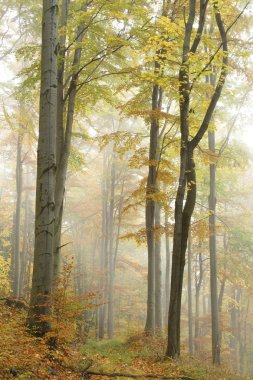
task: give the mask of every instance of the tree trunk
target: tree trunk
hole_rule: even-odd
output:
[[[21,261],[20,248],[20,234],[21,218],[22,196],[22,190],[23,172],[21,155],[22,153],[22,137],[20,132],[18,136],[17,147],[16,170],[16,192],[17,196],[16,203],[15,222],[14,235],[14,291],[13,293],[14,297],[19,297],[21,289],[20,284]]]
[[[188,246],[188,338],[189,354],[192,355],[193,353],[193,337],[192,310],[192,256],[191,233],[189,233]]]
[[[41,78],[40,101],[39,136],[38,144],[37,165],[36,204],[35,227],[35,238],[34,261],[32,285],[29,314],[28,319],[28,325],[34,334],[42,337],[50,328],[50,297],[52,285],[53,253],[55,214],[55,182],[56,160],[56,128],[57,106],[57,50],[58,42],[57,38],[58,26],[58,0],[43,0],[42,39]]]
[[[57,117],[57,161],[58,159],[56,175],[55,196],[55,225],[54,248],[54,278],[57,278],[59,273],[60,263],[61,239],[61,234],[65,188],[66,178],[71,146],[72,132],[77,89],[77,82],[79,74],[78,69],[80,63],[82,47],[79,45],[75,50],[72,65],[72,69],[73,71],[71,79],[67,98],[68,100],[65,131],[63,131],[63,122],[64,118],[62,113],[64,113],[63,92],[63,86],[62,82],[64,74],[64,66],[60,67],[60,71],[58,74],[58,85],[60,85],[57,95],[58,100],[57,102],[59,107]],[[80,44],[83,41],[84,31],[83,25],[78,25],[76,36],[77,34],[76,42]],[[62,24],[67,23],[67,17],[68,7],[66,2],[65,4],[64,13],[62,13]],[[65,44],[65,39],[61,42]]]
[[[165,320],[166,322],[168,318],[169,306],[170,298],[170,294],[171,266],[171,256],[169,238],[169,230],[168,232],[169,227],[168,216],[168,212],[167,214],[165,210],[165,224],[166,230],[165,239],[166,259],[166,263],[165,282]]]
[[[180,355],[180,326],[181,304],[183,277],[185,261],[185,254],[191,217],[195,206],[196,196],[196,180],[193,157],[194,150],[203,137],[208,128],[224,85],[227,73],[228,55],[227,35],[224,26],[220,13],[218,2],[213,2],[216,23],[221,37],[223,53],[222,60],[222,65],[220,76],[202,122],[194,137],[189,142],[189,116],[190,96],[192,87],[190,84],[189,67],[190,63],[189,58],[189,54],[195,54],[200,42],[205,23],[205,15],[208,2],[203,0],[200,1],[200,9],[198,29],[191,47],[191,39],[196,10],[196,0],[189,0],[189,12],[188,19],[185,25],[185,31],[183,44],[182,61],[179,72],[180,118],[181,145],[180,156],[180,166],[179,183],[177,191],[175,206],[175,218],[173,248],[171,291],[169,314],[168,327],[168,337],[167,356],[174,358]],[[188,185],[186,202],[184,207],[184,199],[186,184],[186,180]]]
[[[209,239],[210,261],[210,282],[211,304],[212,337],[212,356],[214,364],[220,364],[220,341],[219,318],[218,300],[217,281],[217,270],[216,247],[216,228],[215,224],[216,200],[216,192],[215,188],[216,180],[216,167],[215,163],[211,162],[210,167],[210,184],[209,207]],[[210,154],[215,155],[215,136],[214,132],[210,131],[208,133],[208,142]]]
[[[198,352],[199,352],[200,349],[198,339],[200,335],[200,327],[199,323],[200,313],[200,292],[203,279],[203,268],[202,255],[201,251],[198,255],[199,267],[199,277],[198,279],[196,275],[196,293],[195,312],[195,351]],[[201,244],[199,244],[199,245],[201,249]]]
[[[27,190],[26,189],[25,206],[24,227],[23,233],[22,254],[21,266],[20,279],[20,295],[21,297],[25,297],[25,286],[25,285],[29,283],[26,281],[26,274],[27,258],[28,238],[28,233],[29,213],[29,194]]]
[[[180,118],[180,131],[181,135],[180,158],[180,165],[179,180],[175,203],[175,219],[173,241],[171,287],[170,301],[168,323],[168,342],[166,355],[173,358],[180,356],[180,331],[181,303],[183,279],[185,260],[185,254],[187,245],[188,235],[191,217],[194,208],[196,195],[196,183],[193,156],[193,151],[188,143],[189,135],[189,113],[190,93],[189,70],[189,60],[188,55],[190,51],[190,43],[193,25],[195,17],[195,10],[196,2],[193,0],[189,0],[189,11],[188,20],[185,26],[185,31],[182,56],[182,63],[179,70]],[[184,207],[184,200],[187,181],[189,185],[187,192],[187,199]]]
[[[156,202],[155,209],[155,226],[157,230],[155,238],[155,325],[157,333],[161,332],[162,326],[162,276],[161,249],[161,237],[160,233],[161,221],[161,208],[159,202]]]
[[[108,334],[108,338],[111,339],[113,338],[114,330],[114,279],[115,275],[114,260],[114,255],[115,253],[113,249],[114,235],[114,219],[115,197],[115,168],[114,153],[113,153],[111,166],[110,185],[110,189],[109,212],[109,240],[108,263],[108,272],[109,270],[108,277],[108,319],[107,324]]]
[[[230,306],[230,325],[231,329],[230,344],[230,349],[231,365],[235,372],[237,372],[238,368],[238,357],[237,353],[238,349],[237,334],[237,328],[238,328],[237,324],[238,316],[238,312],[236,304],[236,289],[233,285],[232,290],[232,294],[231,296],[232,302]]]
[[[99,285],[101,296],[101,304],[99,308],[98,315],[98,336],[100,340],[104,338],[105,322],[105,312],[106,290],[107,263],[108,237],[108,216],[107,205],[109,200],[108,197],[107,174],[108,170],[108,166],[107,162],[108,160],[107,155],[108,154],[104,153],[103,164],[103,179],[101,184],[102,200],[102,225],[101,238],[100,261],[100,268]]]
[[[148,278],[147,301],[147,312],[145,330],[148,334],[153,334],[155,329],[155,239],[154,235],[155,213],[155,203],[154,196],[156,192],[157,168],[157,156],[159,133],[159,122],[157,116],[152,116],[150,131],[149,161],[149,165],[146,195],[146,231],[148,251]],[[159,108],[159,87],[156,83],[153,88],[152,99],[152,111],[157,111]],[[155,69],[159,70],[159,65],[156,64],[157,68]]]
[[[222,310],[222,304],[225,291],[226,279],[227,278],[223,278],[220,285],[220,289],[218,299],[218,308],[219,314]]]
[[[168,324],[168,343],[166,355],[174,358],[180,356],[180,329],[181,307],[181,303],[185,257],[189,230],[191,218],[196,200],[196,177],[192,152],[187,151],[184,144],[182,144],[181,151],[181,164],[180,177],[175,206],[175,220],[174,231],[173,248],[172,263],[171,286],[170,302]],[[184,208],[183,206],[184,196],[186,184],[186,176],[188,185],[187,192],[187,196]],[[188,154],[190,158],[186,158]]]

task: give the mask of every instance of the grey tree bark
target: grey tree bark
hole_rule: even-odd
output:
[[[158,229],[156,233],[155,240],[155,327],[157,333],[161,332],[162,326],[162,272],[161,249],[161,236],[160,232],[161,222],[161,207],[159,203],[160,202],[156,202],[155,207],[155,230]]]
[[[170,250],[169,233],[169,227],[168,214],[169,213],[165,212],[165,226],[166,230],[165,239],[166,261],[165,280],[165,321],[167,321],[168,317],[169,306],[170,298],[170,294],[171,266],[171,254]]]
[[[109,291],[108,314],[108,337],[112,340],[114,333],[114,322],[115,318],[114,311],[114,305],[115,301],[114,288],[115,278],[116,262],[118,253],[120,233],[121,229],[122,217],[122,211],[124,199],[125,177],[125,173],[126,167],[123,171],[122,181],[121,185],[117,210],[114,209],[113,215],[114,213],[113,223],[116,228],[116,216],[117,218],[117,225],[116,232],[114,238],[113,248],[109,272]],[[115,190],[112,189],[112,185],[114,181],[114,187],[116,186],[115,179],[115,168],[112,168],[111,185],[112,192],[111,193],[111,198],[115,196]]]
[[[58,40],[57,36],[58,32],[58,0],[43,0],[42,33],[41,81],[40,99],[39,135],[37,157],[36,211],[35,218],[35,238],[34,261],[32,285],[29,314],[28,317],[28,325],[32,332],[40,337],[50,330],[50,297],[52,286],[53,254],[55,212],[55,182],[56,160],[56,128],[57,106],[57,52]]]
[[[180,106],[180,126],[181,138],[179,182],[177,190],[175,205],[175,218],[173,242],[172,267],[171,280],[171,288],[169,312],[168,323],[168,342],[166,355],[174,358],[180,355],[180,327],[181,305],[184,266],[185,264],[185,254],[187,245],[188,235],[191,217],[195,203],[196,193],[196,184],[193,156],[193,151],[190,147],[188,142],[189,132],[189,120],[188,120],[190,96],[189,69],[188,55],[190,51],[190,43],[193,25],[195,17],[195,10],[196,2],[189,0],[189,11],[188,20],[186,24],[183,48],[182,64],[180,68],[179,77],[179,92],[181,97]],[[189,185],[187,193],[187,199],[184,207],[184,199],[187,181]]]
[[[220,339],[219,316],[218,298],[217,281],[217,269],[216,236],[216,219],[215,215],[216,209],[216,165],[213,161],[210,164],[210,183],[209,206],[209,240],[210,262],[210,282],[211,304],[212,337],[212,355],[214,364],[220,364]],[[209,150],[212,155],[215,155],[215,136],[214,132],[210,131],[208,133],[208,142]]]
[[[58,105],[61,105],[59,111],[58,109],[57,124],[57,167],[56,174],[55,197],[55,225],[54,248],[54,276],[56,279],[59,273],[60,261],[61,239],[61,232],[63,212],[63,205],[64,199],[66,178],[71,145],[72,131],[73,126],[75,105],[77,89],[78,69],[80,63],[82,47],[79,44],[75,51],[72,66],[73,73],[72,74],[69,88],[67,109],[65,129],[63,131],[63,124],[64,116],[59,113],[65,112],[64,111],[65,104],[62,104],[63,95],[63,88],[62,83],[58,89]],[[83,25],[79,25],[77,29],[77,35],[76,42],[80,44],[83,39]],[[59,67],[61,71],[58,75],[58,84],[64,78],[59,75],[64,75],[63,68]],[[62,24],[66,22],[67,5],[66,3],[65,13],[63,16]]]
[[[234,285],[231,290],[231,302],[229,310],[230,314],[230,324],[231,328],[230,345],[230,349],[231,365],[235,372],[236,371],[238,370],[238,343],[237,338],[238,318],[238,309],[236,305],[237,299],[236,289]]]
[[[22,196],[23,169],[22,162],[22,136],[20,131],[18,135],[17,146],[16,171],[16,196],[17,194],[16,203],[15,219],[14,236],[14,276],[13,297],[20,297],[21,288],[20,283],[21,261],[21,254],[20,250],[21,246],[20,244],[21,226],[21,218]]]
[[[25,209],[24,222],[23,233],[22,252],[21,261],[20,282],[20,295],[21,297],[25,297],[26,292],[24,291],[28,290],[24,288],[28,285],[28,280],[26,274],[27,262],[28,238],[28,234],[29,214],[29,195],[28,190],[26,190],[25,195]]]
[[[103,177],[101,185],[102,201],[102,227],[101,236],[100,263],[100,270],[99,283],[101,298],[100,302],[101,304],[99,308],[98,315],[98,336],[100,340],[104,338],[105,330],[106,298],[106,281],[107,273],[108,265],[107,267],[108,245],[108,203],[109,199],[108,194],[108,175],[107,177],[108,169],[108,155],[105,150],[103,160]]]
[[[154,234],[155,214],[155,203],[154,196],[157,190],[156,188],[157,166],[156,162],[158,145],[159,131],[159,122],[157,116],[152,116],[150,131],[149,160],[148,178],[147,182],[146,197],[146,207],[145,211],[147,244],[148,248],[148,278],[147,301],[147,312],[145,330],[148,334],[153,334],[155,329],[155,238]],[[152,111],[156,111],[159,110],[159,94],[160,90],[157,84],[153,86],[152,101]],[[156,64],[155,72],[160,66]]]
[[[114,261],[114,219],[115,197],[115,162],[114,153],[113,153],[111,165],[110,182],[109,210],[109,239],[108,262],[108,311],[107,328],[109,340],[113,338],[114,330],[114,278],[115,274]]]
[[[185,255],[191,218],[195,206],[196,198],[196,180],[194,158],[194,150],[203,137],[208,127],[217,103],[220,97],[227,73],[228,55],[227,38],[217,1],[213,3],[215,14],[216,23],[221,36],[223,53],[222,66],[218,83],[206,111],[203,121],[194,137],[189,142],[189,123],[190,97],[192,87],[190,83],[189,68],[189,53],[194,54],[198,47],[203,32],[205,21],[205,15],[208,2],[204,0],[200,1],[200,12],[198,30],[190,48],[193,25],[195,21],[196,0],[189,0],[189,12],[188,19],[185,25],[185,31],[183,47],[182,62],[179,73],[180,115],[181,148],[180,153],[180,168],[179,181],[175,204],[175,218],[173,248],[172,265],[171,290],[168,325],[168,342],[166,355],[173,358],[180,356],[180,324],[183,277],[185,261]],[[184,203],[185,192],[187,192],[185,204]]]
[[[189,354],[192,355],[193,353],[193,325],[192,320],[193,322],[192,307],[192,247],[191,236],[191,232],[189,233],[188,246],[188,290],[187,288],[188,294],[188,338]]]
[[[161,272],[159,268],[160,264],[159,243],[155,248],[155,236],[154,232],[155,222],[156,204],[155,195],[157,191],[157,172],[159,157],[159,113],[162,107],[163,88],[155,82],[152,92],[151,107],[152,111],[150,128],[149,147],[149,165],[146,192],[146,205],[145,212],[146,232],[148,253],[147,304],[147,310],[145,330],[148,334],[153,334],[155,330],[156,325],[160,326],[162,324],[161,293],[160,285],[156,284],[157,278],[159,283],[161,283]],[[162,16],[167,17],[172,4],[163,2]],[[161,73],[161,66],[157,59],[154,65],[154,74],[157,75]],[[163,54],[163,49],[156,51],[158,57]],[[174,7],[172,7],[171,18],[172,20],[174,13]]]
[[[196,288],[195,305],[195,342],[194,347],[196,352],[199,352],[200,348],[199,344],[198,339],[200,335],[200,325],[199,321],[200,315],[200,292],[203,280],[203,265],[202,254],[200,251],[198,254],[198,267],[196,270],[197,272],[197,269],[199,273],[198,277],[196,274],[196,279],[195,284]],[[199,244],[199,248],[201,249],[201,244]]]

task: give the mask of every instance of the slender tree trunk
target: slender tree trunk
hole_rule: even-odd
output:
[[[166,259],[166,263],[165,282],[165,322],[168,318],[169,307],[170,297],[170,290],[171,270],[171,256],[169,238],[169,229],[168,214],[165,210],[165,224],[166,230],[165,239]]]
[[[112,278],[111,293],[113,297],[113,306],[114,304],[114,286],[115,278],[116,262],[118,253],[119,241],[121,227],[122,217],[122,212],[124,197],[125,176],[126,175],[123,175],[123,177],[121,187],[118,210],[118,221],[117,232],[115,238],[115,246],[112,261],[112,266],[111,271],[112,269],[112,275],[111,273]],[[114,318],[114,313],[111,312],[112,318]],[[113,337],[113,334],[109,335],[109,331],[108,333],[109,337]],[[109,309],[109,305],[108,304],[108,309]],[[112,331],[114,331],[113,328]],[[109,310],[108,311],[109,314]]]
[[[227,279],[225,275],[224,275],[221,281],[219,294],[218,299],[218,305],[219,313],[221,313],[222,309],[223,298],[225,293],[226,279]],[[226,257],[228,250],[227,234],[225,230],[225,232],[223,236],[223,245],[224,253],[225,257]],[[226,265],[227,263],[225,261],[224,268],[224,273],[226,270]],[[225,212],[226,210],[226,203],[225,205]]]
[[[242,290],[241,289],[237,289],[236,297],[237,307],[237,339],[239,347],[238,357],[239,361],[238,366],[240,375],[243,375],[244,369],[244,359],[243,344],[242,327],[243,329],[242,322],[242,307],[240,304],[242,294]]]
[[[160,242],[156,246],[154,233],[156,206],[155,196],[157,191],[157,172],[160,153],[159,144],[159,113],[162,107],[163,89],[156,82],[153,87],[152,96],[152,112],[150,129],[149,162],[149,167],[146,194],[146,208],[145,212],[147,244],[148,248],[148,271],[147,312],[145,330],[148,333],[153,334],[156,326],[162,325],[161,294],[161,281],[160,262],[161,260],[159,250]],[[172,4],[163,2],[162,15],[163,17],[167,17],[170,10],[171,14],[170,20],[173,20],[175,8],[170,6]],[[162,70],[159,60],[156,60],[154,66],[154,74],[159,75]],[[156,51],[158,57],[164,53],[163,49]]]
[[[65,106],[64,97],[64,74],[65,70],[66,40],[66,31],[68,14],[68,10],[69,0],[63,0],[61,8],[60,26],[59,49],[59,56],[57,76],[57,113],[56,136],[56,162],[57,172],[59,173],[60,169],[60,165],[61,159],[64,149],[64,138],[65,140],[64,123]],[[57,205],[55,226],[54,249],[54,262],[53,275],[56,279],[59,273],[60,257],[61,235],[61,229],[63,213],[63,200],[61,203],[61,199],[57,202],[61,205]],[[55,196],[57,198],[61,195],[60,191],[57,188]]]
[[[42,337],[50,328],[50,297],[52,286],[53,256],[54,231],[55,217],[55,182],[56,160],[56,128],[57,106],[57,50],[58,42],[57,38],[58,26],[58,0],[43,0],[42,39],[41,76],[39,133],[37,163],[36,207],[35,224],[35,238],[34,261],[32,287],[28,320],[28,324],[33,333]]]
[[[157,333],[161,332],[162,326],[162,274],[161,251],[161,237],[160,233],[161,221],[161,208],[159,202],[156,202],[155,209],[155,226],[157,230],[155,238],[155,325]]]
[[[219,318],[218,295],[217,286],[217,269],[216,246],[216,228],[215,224],[216,200],[216,192],[215,188],[216,178],[216,165],[212,162],[210,165],[210,184],[209,207],[209,239],[210,261],[210,277],[211,307],[212,333],[212,355],[214,364],[220,364],[220,341]],[[210,154],[215,155],[215,136],[214,132],[210,131],[208,133],[208,142]]]
[[[113,339],[114,329],[114,279],[115,275],[114,266],[114,255],[115,253],[113,249],[114,237],[114,219],[115,197],[115,167],[114,152],[113,154],[111,166],[110,181],[110,190],[109,213],[109,240],[108,263],[108,272],[109,270],[108,277],[108,312],[107,329],[109,339]]]
[[[180,356],[180,329],[181,305],[183,278],[185,259],[190,222],[195,203],[196,193],[196,182],[193,157],[193,151],[188,143],[189,133],[189,115],[190,93],[189,70],[189,64],[188,55],[190,51],[190,43],[195,14],[196,1],[189,0],[189,11],[188,20],[185,26],[185,31],[182,56],[182,63],[180,67],[179,74],[180,114],[180,130],[181,136],[179,181],[177,191],[175,205],[175,219],[173,241],[171,287],[170,301],[168,323],[168,342],[166,355],[173,358]],[[187,199],[184,207],[184,200],[187,181],[189,185],[187,192]]]
[[[193,353],[193,326],[192,319],[193,321],[192,312],[192,250],[191,237],[191,233],[189,233],[188,246],[188,338],[189,354],[192,355]]]
[[[57,118],[57,145],[57,159],[58,161],[56,174],[55,197],[55,225],[54,248],[54,278],[57,278],[59,272],[60,264],[61,238],[61,232],[63,213],[63,205],[64,199],[66,178],[70,153],[71,145],[72,131],[74,119],[74,114],[77,90],[77,82],[79,74],[78,69],[80,63],[82,48],[80,45],[83,39],[84,33],[83,25],[79,25],[77,29],[77,36],[76,41],[79,45],[75,50],[72,65],[73,72],[71,77],[68,96],[68,100],[65,131],[63,136],[63,127],[62,127],[64,118],[63,115],[65,106],[62,99],[63,95],[63,87],[62,82],[64,74],[64,64],[60,69],[58,75],[58,86],[60,84],[57,96],[58,100],[58,108],[59,106]],[[67,23],[68,2],[65,1],[64,13],[62,13],[62,24]]]
[[[103,178],[101,186],[102,198],[102,225],[101,238],[100,261],[100,269],[99,284],[101,296],[101,306],[99,307],[98,318],[98,336],[100,340],[104,338],[105,322],[105,312],[106,290],[106,279],[107,257],[106,259],[107,253],[108,232],[107,230],[108,222],[108,218],[107,205],[109,200],[108,197],[107,174],[108,170],[108,163],[107,165],[108,157],[105,151],[103,159]]]
[[[171,288],[169,314],[168,327],[168,337],[167,356],[174,358],[180,356],[180,328],[181,306],[182,291],[186,249],[191,218],[196,200],[196,178],[194,166],[195,166],[192,154],[186,151],[184,144],[181,148],[181,172],[176,200],[175,211],[174,242],[173,243],[172,269],[171,282]],[[186,185],[185,180],[187,175],[188,186],[186,202],[183,208],[184,194]],[[189,153],[189,159],[186,158]]]
[[[9,276],[10,280],[12,294],[14,294],[15,270],[15,212],[13,212],[12,219],[12,225],[11,240],[11,244],[12,248],[11,253],[11,257],[10,274]]]
[[[196,292],[195,311],[195,351],[198,352],[199,352],[200,348],[199,344],[198,339],[200,335],[200,326],[199,322],[200,314],[200,292],[202,284],[203,278],[203,269],[202,254],[201,251],[198,255],[198,259],[199,263],[198,268],[199,274],[198,279],[196,275]],[[201,247],[201,243],[199,246]]]
[[[81,255],[83,253],[80,246],[79,234],[76,234],[75,238],[75,242],[78,244],[75,244],[75,249],[76,267],[76,283],[75,281],[76,289],[76,294],[79,296],[83,294],[82,280],[81,282],[81,280],[83,275],[83,271],[84,269],[82,264]]]
[[[147,184],[146,197],[146,231],[148,251],[148,278],[147,301],[147,312],[145,330],[148,334],[153,334],[155,329],[155,239],[154,235],[155,213],[155,203],[154,196],[157,190],[156,188],[157,172],[157,162],[156,164],[158,147],[159,131],[159,124],[157,116],[153,116],[151,121],[150,134],[149,159],[149,167]],[[157,111],[159,108],[159,87],[156,83],[153,88],[152,99],[152,111]],[[155,69],[159,70],[159,66]]]
[[[25,207],[24,226],[23,233],[22,254],[21,264],[20,281],[20,296],[24,297],[25,295],[25,286],[27,282],[26,281],[26,274],[27,258],[28,238],[28,233],[29,213],[29,194],[27,190],[26,189],[25,203]]]
[[[22,196],[22,190],[23,172],[21,155],[22,153],[22,136],[19,132],[17,146],[16,170],[16,193],[17,195],[16,204],[15,220],[14,237],[14,291],[13,293],[14,297],[19,297],[21,289],[20,284],[21,261],[20,248],[20,238],[21,218]]]
[[[222,306],[224,294],[225,292],[226,278],[223,278],[220,285],[220,289],[218,299],[218,308],[219,314],[222,310]]]
[[[231,365],[235,372],[238,370],[238,365],[237,344],[237,308],[235,304],[236,302],[236,291],[235,287],[232,287],[232,294],[231,296],[232,302],[230,306],[230,324],[231,328],[230,345],[230,349]]]

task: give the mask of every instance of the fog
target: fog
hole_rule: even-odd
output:
[[[57,87],[57,92],[50,94],[51,111],[57,95],[58,102],[54,117],[58,124],[58,132],[51,129],[50,109],[46,113],[44,127],[47,131],[42,137],[43,93],[43,60],[41,56],[41,3],[27,4],[10,1],[2,4],[0,80],[0,295],[2,299],[19,299],[37,310],[35,296],[54,293],[54,285],[68,277],[67,291],[77,299],[88,300],[78,323],[78,335],[91,340],[123,340],[142,333],[159,336],[165,354],[173,358],[167,338],[173,335],[175,311],[172,300],[180,298],[180,354],[223,365],[240,376],[253,376],[253,179],[252,44],[251,11],[242,12],[246,2],[235,2],[220,9],[226,29],[242,11],[228,38],[228,53],[224,49],[224,37],[209,4],[203,40],[188,62],[190,68],[183,73],[185,82],[179,82],[178,77],[186,67],[181,62],[184,33],[182,9],[176,5],[169,23],[153,21],[160,17],[163,2],[146,1],[143,11],[139,0],[134,7],[109,1],[105,6],[98,0],[82,7],[79,2],[71,1],[67,26],[61,25],[57,48],[55,85],[48,86],[44,92]],[[184,148],[193,146],[201,124],[221,82],[223,87],[204,134],[184,158]],[[43,153],[45,141],[55,149],[54,169],[50,171],[50,156]],[[182,98],[190,96],[185,122]],[[48,163],[43,169],[43,161],[37,161],[37,150],[40,143],[39,151]],[[195,190],[196,196],[191,214],[187,207]],[[48,187],[39,182],[46,172]],[[34,323],[34,312],[29,312],[30,323]],[[181,299],[180,294],[180,273],[183,277]],[[46,228],[49,224],[55,225],[53,231]],[[64,80],[59,82],[61,67]],[[189,162],[182,173],[183,162]],[[229,63],[223,61],[228,54]]]

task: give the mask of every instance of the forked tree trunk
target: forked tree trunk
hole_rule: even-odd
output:
[[[181,136],[180,159],[180,167],[179,180],[176,197],[175,206],[175,219],[173,241],[171,284],[170,304],[169,308],[168,327],[168,342],[166,355],[174,358],[180,356],[180,327],[182,290],[186,248],[191,217],[193,211],[195,200],[196,185],[195,172],[193,164],[193,151],[190,151],[188,142],[189,134],[189,121],[188,117],[189,113],[190,91],[189,72],[189,64],[188,55],[190,51],[190,43],[193,25],[195,17],[195,1],[189,0],[189,11],[188,20],[185,27],[185,33],[183,46],[182,63],[179,73],[179,92],[181,97],[180,104],[180,130]],[[184,207],[184,200],[187,181],[189,185],[187,193],[187,200]],[[191,177],[194,176],[194,182],[191,186]]]
[[[56,127],[57,105],[57,51],[58,41],[57,37],[58,29],[58,0],[43,0],[42,34],[41,82],[40,97],[39,138],[38,142],[37,165],[36,201],[35,228],[35,242],[33,274],[30,307],[27,324],[35,335],[42,336],[50,330],[50,296],[52,288],[53,252],[55,215],[55,182],[56,160]]]
[[[172,266],[171,291],[168,325],[168,343],[166,355],[173,358],[180,356],[180,329],[181,303],[185,255],[187,244],[190,222],[196,200],[196,178],[193,158],[194,150],[203,137],[208,127],[225,82],[227,73],[228,57],[227,37],[221,17],[218,2],[213,2],[216,22],[221,36],[223,53],[221,73],[212,97],[206,111],[203,121],[194,137],[189,142],[189,112],[191,89],[189,71],[189,54],[195,54],[197,50],[205,24],[205,15],[208,2],[204,0],[200,0],[200,12],[198,29],[191,47],[190,47],[193,25],[195,20],[196,0],[189,0],[189,12],[188,19],[185,25],[185,32],[183,46],[182,62],[179,73],[180,117],[181,146],[180,155],[180,166],[179,181],[175,204],[175,217],[173,247]],[[187,195],[185,205],[184,198],[187,184]]]
[[[60,65],[58,69],[58,84],[57,103],[58,107],[57,114],[57,166],[55,192],[55,226],[54,249],[54,278],[58,277],[60,266],[61,238],[61,233],[63,213],[63,207],[66,179],[68,166],[68,162],[70,154],[73,124],[77,90],[77,82],[79,75],[78,69],[80,64],[82,48],[80,45],[83,39],[84,33],[84,27],[82,24],[78,26],[76,34],[77,36],[75,41],[78,45],[75,50],[72,65],[72,74],[67,97],[64,101],[68,100],[67,104],[66,121],[65,130],[63,127],[65,104],[63,101],[64,96],[63,92],[64,64]],[[64,6],[62,14],[62,26],[65,27],[67,22],[68,8],[68,1],[64,0]],[[66,36],[62,38],[61,44],[63,44],[60,51],[62,60],[64,61],[65,55],[64,44],[65,46]]]
[[[163,91],[162,87],[155,82],[152,92],[152,102],[151,106],[152,110],[151,118],[149,146],[149,166],[146,193],[146,207],[145,212],[146,232],[148,251],[148,271],[147,304],[147,312],[145,330],[148,334],[153,334],[157,325],[158,329],[162,323],[161,292],[161,281],[160,256],[160,242],[155,243],[155,237],[154,233],[156,206],[157,201],[155,197],[157,190],[157,172],[160,153],[159,144],[159,129],[160,125],[159,120],[159,113],[162,107]],[[169,11],[173,11],[170,18],[172,20],[174,16],[174,7],[170,5],[172,4],[163,2],[162,15],[164,17],[168,17]],[[162,69],[159,60],[156,60],[154,66],[154,75],[157,76],[161,73]],[[164,53],[163,49],[159,49],[156,53],[158,57]]]

